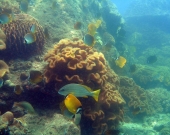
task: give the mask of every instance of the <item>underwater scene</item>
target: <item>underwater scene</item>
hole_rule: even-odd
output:
[[[170,135],[170,30],[170,0],[0,0],[0,135]]]

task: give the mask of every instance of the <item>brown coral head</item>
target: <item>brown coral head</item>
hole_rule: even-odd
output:
[[[8,111],[2,115],[2,120],[3,122],[7,122],[9,124],[13,123],[13,121],[14,117],[12,112]]]
[[[107,70],[106,69],[106,61],[103,54],[92,48],[84,44],[82,40],[77,41],[73,41],[66,39],[61,39],[60,42],[55,45],[53,49],[49,51],[47,55],[45,56],[45,60],[49,63],[44,74],[47,81],[47,82],[51,82],[56,81],[61,83],[62,81],[62,86],[66,84],[67,83],[79,83],[88,85],[90,81],[92,81],[96,83],[98,87],[103,84],[105,83],[105,78],[103,77]]]
[[[6,49],[6,43],[5,45],[4,41],[0,40],[0,50],[2,50]]]
[[[9,72],[9,68],[7,64],[2,60],[0,60],[0,78],[1,78],[6,74],[4,73],[8,73]]]
[[[24,57],[26,58],[33,54],[41,54],[45,42],[45,38],[42,26],[39,23],[36,19],[31,16],[27,14],[16,14],[15,16],[15,20],[7,24],[2,25],[2,29],[3,33],[1,34],[1,31],[0,34],[0,39],[2,39],[1,35],[4,38],[3,32],[4,34],[5,33],[6,40],[7,41],[3,40],[5,44],[6,42],[6,49],[1,52],[0,56],[4,58],[9,59],[19,57],[23,58]],[[24,42],[24,36],[28,33],[30,32],[30,28],[34,23],[37,27],[35,35],[36,36],[36,40],[35,42],[28,45],[25,43]]]

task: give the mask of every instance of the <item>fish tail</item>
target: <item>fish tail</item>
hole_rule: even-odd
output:
[[[100,93],[100,89],[96,90],[91,93],[93,93],[93,97],[97,102],[98,100],[98,98]]]

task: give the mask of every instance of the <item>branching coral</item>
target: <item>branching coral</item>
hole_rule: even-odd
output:
[[[38,21],[29,15],[25,14],[16,14],[15,16],[15,20],[14,20],[10,23],[2,25],[1,26],[2,31],[5,33],[6,37],[6,49],[2,51],[1,52],[0,56],[5,57],[5,56],[9,58],[10,57],[11,59],[11,56],[15,57],[22,56],[27,57],[31,54],[41,53],[43,46],[45,42],[45,39],[42,26],[38,23]],[[28,45],[23,42],[24,41],[24,37],[29,31],[30,33],[30,28],[34,23],[37,27],[36,34],[36,42],[32,43],[33,44]]]
[[[57,90],[66,84],[71,83],[78,83],[89,86],[93,89],[101,89],[101,91],[98,102],[95,102],[93,98],[81,99],[83,106],[84,114],[83,112],[85,118],[84,123],[87,119],[92,122],[92,126],[96,135],[100,135],[105,130],[112,128],[114,129],[122,119],[123,115],[123,105],[125,102],[120,94],[118,90],[119,84],[119,79],[117,75],[113,72],[107,64],[103,54],[92,48],[84,44],[83,41],[71,41],[66,39],[62,39],[58,44],[54,45],[54,49],[50,50],[45,57],[45,61],[49,63],[46,68],[44,75],[45,75],[46,81],[48,83],[54,82]]]

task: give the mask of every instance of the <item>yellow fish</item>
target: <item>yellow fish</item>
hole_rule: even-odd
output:
[[[70,119],[72,119],[74,116],[74,114],[69,111],[65,105],[64,101],[63,100],[60,104],[60,108],[61,112],[63,115],[64,116]]]
[[[82,104],[81,103],[74,95],[70,94],[68,95],[67,95],[64,101],[64,103],[66,107],[71,113],[76,114],[78,109],[82,107]]]
[[[40,71],[34,70],[30,71],[30,73],[28,79],[30,83],[35,84],[39,83],[43,81],[43,75]]]
[[[119,56],[118,60],[117,58],[115,62],[117,66],[120,66],[118,67],[123,68],[124,67],[126,63],[126,59],[124,57],[120,56]]]

